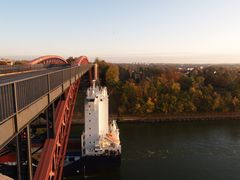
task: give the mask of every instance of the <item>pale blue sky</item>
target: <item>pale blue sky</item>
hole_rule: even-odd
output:
[[[73,56],[86,55],[90,57],[111,57],[115,58],[126,57],[135,57],[182,56],[200,56],[217,55],[234,56],[234,62],[238,62],[238,57],[240,54],[240,0],[120,0],[30,0],[0,0],[0,56],[38,56],[48,54],[55,54],[65,56]]]

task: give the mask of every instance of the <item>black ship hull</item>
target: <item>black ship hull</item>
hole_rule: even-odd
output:
[[[121,156],[120,154],[118,155],[110,155],[92,156],[87,156],[83,157],[84,171],[87,172],[95,172],[107,169],[119,168],[121,164]]]
[[[121,164],[121,155],[112,155],[92,156],[87,156],[83,157],[78,155],[80,154],[76,154],[76,155],[81,158],[71,163],[64,167],[64,172],[63,170],[64,177],[68,177],[73,176],[80,175],[82,174],[83,176],[96,174],[100,174],[104,172],[110,172],[107,170],[111,169],[111,172],[114,173],[118,172],[119,168]]]

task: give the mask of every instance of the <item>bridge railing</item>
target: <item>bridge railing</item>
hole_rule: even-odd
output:
[[[6,84],[8,85],[1,86],[0,89],[0,122],[14,114],[16,111],[15,112],[14,101],[14,90],[13,92],[14,87],[13,84]]]
[[[45,69],[54,67],[59,66],[57,67],[62,66],[70,66],[66,64],[62,65],[46,64],[37,64],[33,65],[29,64],[24,64],[22,65],[0,65],[0,74],[12,73],[15,72],[28,71],[32,70]]]
[[[37,100],[49,93],[60,86],[63,86],[64,82],[76,76],[76,74],[82,73],[83,75],[90,68],[91,64],[87,65],[75,66],[56,71],[28,78],[23,79],[16,81],[4,84],[0,84],[0,124],[4,123],[5,121],[14,116],[20,111],[21,111],[29,106]]]

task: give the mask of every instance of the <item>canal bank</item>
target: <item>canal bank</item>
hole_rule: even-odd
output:
[[[146,122],[144,123],[164,122],[176,122],[195,121],[210,121],[217,120],[215,121],[224,120],[240,120],[240,114],[239,112],[229,113],[217,113],[213,112],[215,113],[198,113],[192,114],[188,113],[170,114],[172,115],[166,114],[159,114],[139,115],[121,115],[121,116],[114,114],[110,114],[110,119],[115,120],[122,123],[126,122],[129,123]],[[73,118],[73,123],[76,124],[83,124],[84,122],[83,114],[79,113],[75,113],[74,117]]]

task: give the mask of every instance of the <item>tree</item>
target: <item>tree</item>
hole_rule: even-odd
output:
[[[111,109],[118,109],[119,114],[140,114],[158,112],[168,113],[195,112],[225,112],[240,111],[240,66],[214,66],[202,68],[198,66],[194,67],[194,70],[189,71],[183,68],[184,69],[179,70],[171,65],[159,65],[153,64],[149,65],[145,64],[110,64],[102,60],[96,59],[96,64],[98,62],[101,85],[110,87],[111,96],[110,100],[114,102],[115,108],[111,107]]]
[[[155,105],[151,98],[152,97],[149,97],[146,103],[146,112],[148,113],[152,113],[154,111]]]
[[[66,60],[69,64],[73,64],[75,60],[75,58],[71,57],[67,58]]]
[[[138,95],[137,97],[138,88],[135,84],[135,83],[131,81],[128,81],[123,85],[122,90],[124,92],[122,92],[120,104],[120,110],[122,110],[122,112],[126,112],[132,114],[136,112],[136,105],[138,101]]]
[[[7,62],[3,61],[0,61],[0,65],[7,65]]]
[[[235,112],[239,111],[240,107],[240,100],[236,97],[235,97],[232,99],[233,109]]]
[[[116,86],[119,81],[119,67],[117,65],[111,64],[107,70],[106,75],[106,84],[111,87],[112,87]]]
[[[174,94],[178,94],[179,93],[181,89],[181,85],[179,84],[180,83],[172,82],[171,89]]]
[[[102,86],[106,86],[106,74],[108,67],[109,69],[109,64],[104,61],[105,60],[101,60],[98,58],[96,58],[95,63],[97,63],[99,72],[99,79]]]
[[[185,75],[182,75],[179,80],[179,84],[180,83],[182,88],[184,91],[188,91],[190,87],[191,87],[193,82],[192,78],[189,77]]]

